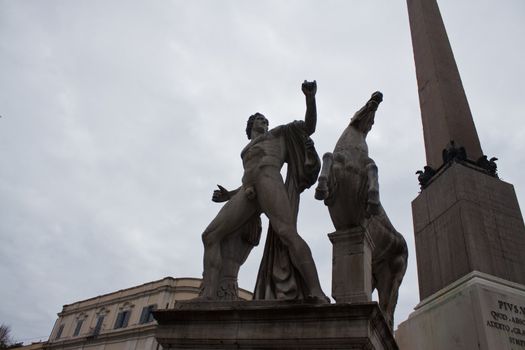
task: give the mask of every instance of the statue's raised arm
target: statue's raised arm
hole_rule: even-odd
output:
[[[305,80],[302,85],[302,90],[305,95],[306,101],[305,127],[305,129],[308,135],[312,135],[315,132],[317,119],[317,113],[315,96],[317,89],[317,85],[315,79],[312,83]]]

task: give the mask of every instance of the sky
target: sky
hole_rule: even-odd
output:
[[[426,164],[406,2],[401,0],[350,1],[346,0],[190,1],[0,0],[0,323],[10,324],[14,340],[28,342],[47,339],[63,305],[169,276],[198,278],[202,273],[202,233],[222,205],[210,201],[216,183],[230,189],[239,187],[242,174],[240,151],[248,141],[244,131],[247,117],[255,112],[262,112],[274,127],[304,117],[305,105],[300,85],[305,79],[317,81],[318,124],[313,138],[319,155],[331,150],[352,116],[377,89],[385,95],[368,138],[370,154],[378,166],[382,203],[396,229],[405,236],[409,249],[409,266],[400,290],[395,324],[405,320],[419,301],[411,210],[411,202],[420,192],[415,172]],[[525,2],[519,0],[488,1],[440,0],[440,6],[485,155],[498,157],[499,178],[514,184],[519,202],[525,201],[525,130],[524,126],[525,92]],[[334,230],[325,206],[314,198],[314,186],[302,194],[297,230],[311,247],[325,294],[331,291],[331,244],[326,235]],[[239,286],[252,290],[263,250],[264,236],[239,273]]]

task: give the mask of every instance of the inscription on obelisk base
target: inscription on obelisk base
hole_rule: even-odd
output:
[[[523,285],[514,283],[486,274],[474,271],[434,294],[430,297],[421,301],[407,320],[401,324],[396,332],[396,341],[401,350],[428,350],[457,349],[508,350],[525,348],[525,289]]]

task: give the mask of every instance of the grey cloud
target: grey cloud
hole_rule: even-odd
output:
[[[2,70],[0,105],[0,255],[1,297],[0,321],[11,324],[16,339],[46,338],[62,305],[170,275],[198,277],[201,272],[202,243],[199,236],[221,206],[209,200],[216,183],[232,188],[239,186],[242,169],[239,154],[247,140],[244,131],[246,118],[256,110],[266,115],[273,126],[304,117],[304,98],[299,88],[303,79],[317,79],[319,119],[314,141],[320,154],[331,149],[352,115],[376,89],[386,94],[369,140],[370,153],[379,166],[382,201],[394,225],[404,234],[410,247],[409,267],[400,295],[396,320],[404,320],[418,301],[416,269],[410,202],[419,192],[414,172],[425,164],[424,149],[406,7],[405,2],[306,1],[182,1],[160,2],[132,1],[0,1],[0,66]],[[470,4],[441,0],[440,4],[484,149],[486,154],[498,156],[502,178],[515,184],[519,199],[524,198],[522,104],[524,49],[517,44],[524,35],[523,2],[516,0]],[[314,199],[312,189],[303,194],[298,228],[312,248],[325,292],[330,293],[331,247],[325,235],[333,230],[326,208]],[[240,286],[252,289],[263,246],[255,249],[240,274]]]

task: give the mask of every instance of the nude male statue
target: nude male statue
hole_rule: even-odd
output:
[[[218,299],[217,292],[223,260],[221,253],[221,243],[233,234],[237,234],[250,221],[264,213],[270,219],[270,230],[284,246],[305,291],[302,295],[306,298],[321,303],[330,302],[322,291],[311,252],[306,242],[298,235],[296,221],[300,192],[314,183],[319,171],[318,158],[309,136],[315,132],[317,116],[315,98],[317,87],[315,82],[304,82],[301,87],[306,99],[306,113],[304,121],[297,121],[268,130],[268,120],[258,112],[249,118],[246,131],[250,141],[241,153],[244,170],[241,187],[233,191],[228,191],[221,186],[214,193],[213,200],[217,202],[227,201],[202,235],[204,247],[204,262],[203,281],[200,299]],[[280,172],[285,162],[288,163],[288,176],[285,184]],[[267,293],[262,299],[284,299],[281,294],[275,293],[271,296]]]

